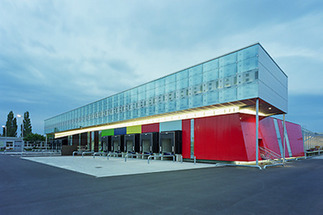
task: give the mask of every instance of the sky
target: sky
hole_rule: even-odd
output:
[[[120,1],[94,0],[57,0],[53,1],[43,0],[0,0],[0,124],[4,125],[11,110],[17,115],[29,111],[34,133],[44,134],[44,120],[51,117],[180,70],[258,42],[263,46],[288,76],[289,94],[288,121],[300,124],[305,128],[317,132],[323,132],[323,1],[305,0],[225,0],[168,0],[158,1],[146,0]]]

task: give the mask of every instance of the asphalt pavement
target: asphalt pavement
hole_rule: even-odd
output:
[[[198,169],[128,175],[96,178],[92,176],[23,159],[17,156],[0,155],[0,214],[148,214],[323,214],[323,191],[322,187],[323,169],[323,159],[312,159],[290,162],[284,167],[274,167],[263,170],[255,168],[233,167],[215,167]]]

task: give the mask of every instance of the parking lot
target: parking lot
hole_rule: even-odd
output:
[[[274,167],[263,170],[253,168],[231,167],[210,167],[194,169],[104,177],[98,177],[23,159],[18,156],[0,155],[0,214],[322,214],[323,206],[322,182],[323,174],[323,159],[312,159],[290,162],[284,167]]]

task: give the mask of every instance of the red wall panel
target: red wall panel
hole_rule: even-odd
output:
[[[280,155],[281,155],[279,147],[278,142],[276,131],[274,125],[274,118],[268,117],[260,121],[260,127],[263,138],[264,146],[275,152]],[[290,145],[291,148],[292,156],[304,156],[304,151],[302,134],[301,127],[300,125],[289,122],[286,122],[286,128]],[[283,127],[282,120],[278,119],[277,119],[277,121],[282,142],[284,137],[283,134]],[[287,141],[285,141],[285,157],[289,157],[289,155],[287,145]]]
[[[197,159],[215,160],[234,161],[247,161],[248,159],[245,146],[241,127],[239,113],[233,114],[200,118],[194,120],[195,128],[195,149],[194,149]]]
[[[256,130],[255,123],[255,115],[241,114],[236,114],[233,114],[200,118],[194,119],[195,129],[194,135],[195,139],[195,155],[197,159],[214,160],[237,161],[255,161],[256,148],[255,137]],[[281,155],[279,146],[273,118],[269,117],[264,118],[260,117],[259,122],[259,135],[258,137],[260,146],[265,147]],[[286,127],[293,156],[304,156],[303,141],[302,137],[301,126],[286,121]],[[183,129],[183,158],[189,158],[190,154],[190,120],[185,120],[182,125]],[[283,139],[283,128],[281,120],[277,120],[281,136]],[[289,156],[286,144],[286,157]],[[259,161],[261,158],[259,153],[259,155]]]
[[[241,126],[243,133],[244,140],[248,161],[255,161],[256,157],[256,119],[254,115],[240,114],[240,118]],[[262,140],[262,135],[259,128],[258,136],[259,137],[257,138]],[[260,153],[258,156],[259,161],[261,158]]]
[[[281,139],[282,147],[284,147],[283,144],[284,139],[282,138],[284,138],[284,134],[283,121],[278,119],[277,120],[277,121],[279,129]],[[289,157],[289,155],[287,147],[287,143],[285,140],[285,157]]]
[[[156,123],[152,124],[142,125],[142,133],[157,132],[159,132],[159,123]]]
[[[268,117],[261,120],[260,119],[259,126],[260,130],[262,134],[262,138],[263,146],[273,151],[279,155],[281,155],[276,132],[273,119],[274,118]],[[278,123],[279,125],[279,122]]]
[[[183,158],[190,158],[190,140],[191,136],[190,134],[191,120],[189,119],[185,120],[182,120],[182,154]]]
[[[304,156],[304,146],[303,141],[302,130],[300,125],[289,122],[286,122],[286,128],[290,145],[291,149],[292,155],[297,157],[298,156]]]

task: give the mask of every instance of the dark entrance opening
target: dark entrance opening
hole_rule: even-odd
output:
[[[131,153],[139,152],[139,146],[140,134],[128,134],[124,136],[124,152]]]
[[[111,136],[103,136],[101,139],[101,150],[105,152],[111,152]]]
[[[118,153],[124,152],[124,135],[116,135],[111,137],[111,151]]]
[[[166,132],[161,132],[159,136],[159,153],[164,155],[177,154],[181,154],[182,152],[182,131],[164,131]]]
[[[144,133],[140,134],[140,153],[145,154],[149,154],[158,153],[159,141],[159,133],[157,132],[154,132],[150,133]]]

